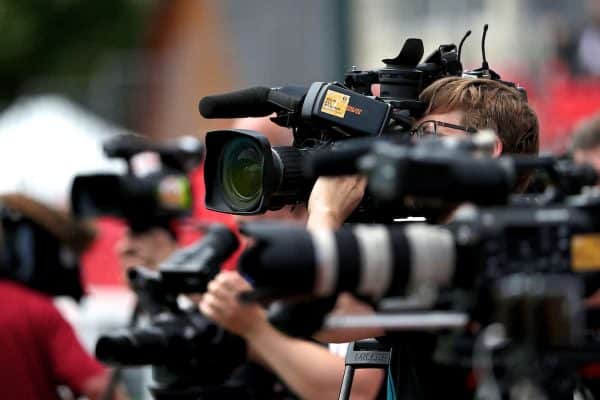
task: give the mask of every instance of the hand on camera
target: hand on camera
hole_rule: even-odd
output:
[[[242,337],[246,338],[250,335],[263,324],[267,322],[267,316],[266,312],[260,305],[254,304],[247,304],[241,303],[238,299],[239,294],[245,291],[252,289],[251,285],[236,271],[223,271],[216,278],[209,283],[207,292],[203,295],[199,305],[200,311],[208,318],[229,331]]]
[[[338,229],[359,204],[364,195],[367,184],[367,178],[363,176],[353,175],[354,176],[330,177],[320,177],[316,182],[312,190],[308,203],[308,208],[309,216],[307,224],[308,229]]]

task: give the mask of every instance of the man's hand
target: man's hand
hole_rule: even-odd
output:
[[[119,384],[113,388],[111,394],[107,393],[108,386],[110,385],[110,378],[109,374],[102,374],[104,375],[92,377],[86,380],[82,390],[84,396],[90,400],[129,400],[123,385]]]
[[[238,301],[238,295],[243,292],[252,289],[251,285],[236,271],[223,271],[216,276],[216,278],[209,283],[207,292],[203,295],[199,305],[200,311],[208,318],[229,331],[242,337],[246,338],[259,328],[268,323],[266,311],[259,304],[243,304]]]
[[[313,399],[336,398],[339,393],[339,387],[344,371],[344,359],[331,353],[325,348],[312,342],[290,337],[280,332],[269,323],[264,309],[257,304],[240,304],[237,299],[238,294],[252,287],[235,271],[224,271],[208,284],[208,290],[203,296],[199,306],[204,315],[231,332],[243,337],[248,345],[250,359],[263,365],[281,378],[293,392],[303,399]],[[352,399],[374,399],[384,377],[383,370],[358,370],[353,381]]]
[[[355,176],[331,177],[319,177],[312,190],[308,203],[308,209],[309,215],[307,225],[308,229],[338,229],[352,212],[357,207],[364,195],[367,182],[366,176]]]

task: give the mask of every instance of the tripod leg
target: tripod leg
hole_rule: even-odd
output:
[[[374,368],[387,370],[391,357],[391,349],[389,345],[380,343],[373,339],[367,339],[360,341],[350,343],[346,354],[344,374],[338,400],[344,400],[349,399],[355,371],[358,368]]]
[[[350,396],[354,374],[355,367],[351,365],[346,365],[345,368],[341,387],[340,388],[340,392],[338,400],[349,400]]]

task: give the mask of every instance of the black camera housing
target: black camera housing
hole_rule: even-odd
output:
[[[124,159],[128,165],[127,174],[92,174],[75,176],[71,190],[71,204],[75,215],[79,217],[95,217],[108,215],[124,219],[133,231],[142,232],[156,226],[169,228],[171,220],[191,215],[193,203],[190,180],[187,174],[202,161],[203,147],[197,139],[190,137],[183,137],[174,142],[157,145],[142,137],[134,135],[121,135],[106,141],[102,147],[107,157]],[[157,154],[160,160],[160,166],[154,171],[143,176],[137,176],[132,165],[132,158],[143,151]]]
[[[157,398],[248,398],[246,388],[235,382],[229,382],[230,375],[246,358],[246,346],[243,339],[228,332],[203,316],[195,307],[183,307],[177,299],[180,293],[204,293],[207,284],[218,272],[223,261],[233,253],[238,245],[237,237],[223,225],[215,224],[209,228],[206,234],[194,244],[178,251],[160,265],[158,272],[139,267],[128,270],[128,280],[138,299],[137,309],[147,314],[150,320],[146,325],[122,330],[100,337],[95,350],[96,355],[101,361],[118,366],[129,366],[152,365],[155,384],[151,390]]]
[[[86,218],[109,215],[125,219],[134,231],[143,231],[154,226],[163,224],[175,218],[180,218],[191,214],[192,204],[191,186],[188,177],[180,172],[162,170],[143,177],[137,177],[129,175],[103,174],[80,175],[75,177],[71,191],[71,201],[75,215]]]
[[[0,221],[2,234],[0,256],[0,279],[7,279],[18,283],[51,296],[68,296],[79,302],[84,293],[81,282],[79,256],[71,249],[65,245],[54,235],[34,221],[7,207],[1,207],[0,212]]]
[[[175,252],[166,260],[160,264],[159,269],[161,285],[166,292],[175,293],[204,293],[210,280],[214,278],[220,270],[223,262],[232,255],[239,246],[239,241],[236,235],[223,224],[212,224],[201,238],[194,243]]]
[[[271,148],[267,140],[258,133],[242,130],[209,131],[206,138],[207,154],[205,168],[206,204],[211,210],[235,214],[258,214],[290,204],[302,203],[308,199],[315,177],[302,176],[304,160],[307,154],[319,148],[329,148],[332,144],[351,138],[370,138],[406,132],[427,106],[418,100],[419,93],[436,79],[451,75],[460,76],[462,67],[454,45],[442,45],[420,65],[424,47],[420,39],[408,39],[396,58],[383,60],[385,68],[365,71],[354,69],[345,75],[345,84],[337,82],[314,82],[307,88],[288,86],[277,88],[258,87],[221,95],[204,97],[200,103],[200,113],[207,118],[257,117],[278,114],[270,119],[280,126],[293,128],[293,146]],[[240,187],[253,180],[252,185],[258,186],[246,200],[241,194],[237,205],[223,185],[223,172],[231,161],[223,159],[224,148],[239,140],[247,140],[249,149],[257,153],[253,169],[248,171],[246,178],[240,177]],[[388,221],[396,216],[375,206],[372,199],[362,203],[359,214],[367,216],[367,220]],[[381,86],[381,97],[374,97],[370,87],[378,82]],[[256,164],[260,164],[261,177],[252,176],[259,169]]]

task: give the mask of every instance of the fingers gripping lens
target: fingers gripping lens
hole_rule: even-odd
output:
[[[252,140],[245,138],[239,138],[232,141],[225,146],[222,153],[222,160],[220,163],[222,169],[220,178],[224,194],[224,198],[230,207],[238,211],[243,211],[252,209],[257,206],[261,199],[263,191],[262,183],[263,169],[263,156],[261,150]]]

